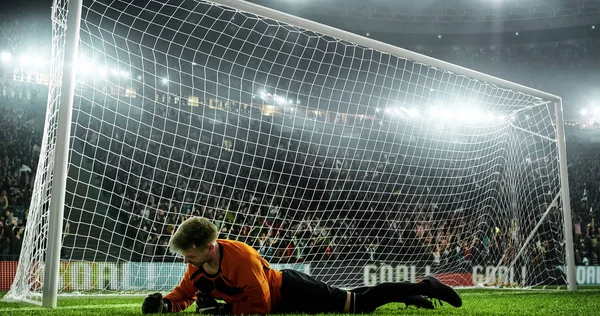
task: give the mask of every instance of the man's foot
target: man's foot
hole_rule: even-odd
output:
[[[418,308],[430,309],[434,309],[434,307],[433,303],[426,298],[420,295],[413,295],[415,296],[410,296],[403,302],[405,303],[407,308],[410,306],[414,306]]]
[[[427,295],[429,298],[436,299],[446,302],[455,307],[459,307],[462,306],[462,300],[456,291],[449,286],[444,284],[436,278],[430,275],[423,278],[422,283],[429,283],[430,289],[430,293]]]

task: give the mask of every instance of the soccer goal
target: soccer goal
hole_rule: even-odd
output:
[[[165,249],[174,228],[189,216],[207,216],[218,226],[220,237],[243,241],[255,247],[275,268],[299,269],[333,285],[348,288],[390,281],[416,281],[430,273],[453,286],[530,288],[538,285],[576,289],[562,105],[559,97],[245,1],[93,1],[55,1],[53,8],[53,44],[50,88],[44,137],[17,275],[6,299],[26,300],[54,307],[57,295],[133,293],[170,290],[184,273],[185,265]]]

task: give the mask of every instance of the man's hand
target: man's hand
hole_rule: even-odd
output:
[[[196,312],[199,313],[213,314],[215,311],[219,304],[215,299],[209,296],[209,295],[202,292],[198,292],[196,296]]]
[[[166,301],[165,301],[160,293],[155,293],[147,296],[144,301],[142,307],[142,311],[144,314],[155,313],[166,313],[170,312],[169,307]]]
[[[196,296],[197,297],[196,302],[196,312],[201,314],[222,315],[227,315],[231,314],[231,305],[227,304],[218,303],[215,299],[206,294],[202,292],[198,292]]]

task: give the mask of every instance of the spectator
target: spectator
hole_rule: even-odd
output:
[[[24,230],[23,227],[17,226],[16,225],[13,229],[14,238],[12,239],[11,246],[11,253],[10,253],[12,262],[13,261],[18,261],[19,257],[21,253],[22,243],[22,238]]]
[[[2,191],[2,192],[0,196],[0,205],[2,205],[2,210],[5,211],[8,209],[9,205],[8,199],[6,191]]]
[[[5,219],[4,215],[0,215],[0,261],[1,261],[5,260],[5,256],[4,252],[5,248],[8,248],[5,245],[6,240],[5,233],[5,228],[6,224],[5,223]]]
[[[18,222],[18,218],[14,217],[11,217],[11,222],[5,227],[4,232],[6,239],[8,246],[9,244],[8,255],[8,261],[17,261],[19,256],[14,254],[20,253],[20,248],[18,248],[19,244],[19,239],[18,241],[16,235],[19,231]]]

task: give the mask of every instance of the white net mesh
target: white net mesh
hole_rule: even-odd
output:
[[[220,238],[236,239],[252,245],[276,267],[299,269],[339,287],[354,287],[386,281],[413,281],[431,272],[453,286],[526,286],[567,282],[559,270],[565,259],[554,104],[536,97],[344,41],[262,17],[205,1],[86,1],[81,27],[80,68],[74,106],[59,292],[168,290],[179,281],[185,267],[180,259],[169,256],[165,246],[174,228],[190,215],[210,217],[221,231]],[[52,151],[55,137],[64,28],[64,1],[54,8],[53,66],[47,124],[19,272],[10,295],[33,298],[40,289],[45,251]]]

